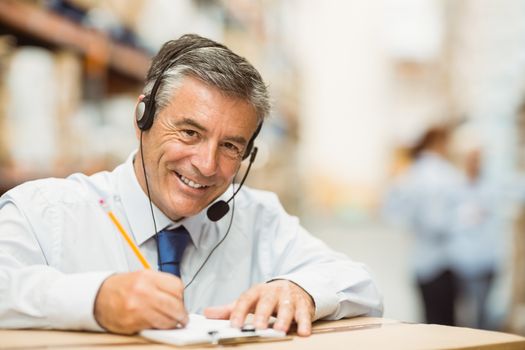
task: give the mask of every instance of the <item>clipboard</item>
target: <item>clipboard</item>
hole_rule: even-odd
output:
[[[252,327],[245,327],[241,329],[230,327],[230,320],[218,320],[206,319],[203,315],[190,314],[190,320],[186,327],[178,329],[166,330],[159,330],[151,329],[140,331],[140,336],[149,340],[155,342],[179,346],[216,345],[237,344],[242,343],[257,342],[280,341],[291,340],[292,336],[287,336],[285,332],[280,331],[270,328],[261,330],[257,330]]]

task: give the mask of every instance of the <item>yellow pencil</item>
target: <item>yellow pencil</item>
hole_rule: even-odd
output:
[[[147,269],[151,269],[151,267],[147,260],[144,257],[137,246],[135,244],[125,230],[103,199],[100,199],[99,202],[108,215],[109,217],[128,244],[143,266],[143,267]]]

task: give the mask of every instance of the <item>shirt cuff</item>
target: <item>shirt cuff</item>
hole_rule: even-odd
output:
[[[290,281],[297,285],[307,292],[313,299],[315,306],[315,311],[313,321],[318,320],[332,314],[336,311],[339,301],[339,299],[336,293],[332,295],[326,291],[326,287],[323,288],[323,283],[319,283],[319,281],[313,281],[311,277],[304,276],[300,273],[293,273],[295,274],[283,275],[272,278],[271,281],[281,279]]]
[[[44,300],[44,308],[49,318],[49,322],[53,328],[60,329],[100,331],[105,331],[96,321],[94,315],[94,305],[96,296],[101,285],[107,277],[114,273],[114,271],[99,271],[95,272],[70,274],[64,274],[54,281],[46,294],[46,300]]]

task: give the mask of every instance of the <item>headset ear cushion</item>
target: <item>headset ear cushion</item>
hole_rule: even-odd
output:
[[[144,101],[140,101],[137,105],[135,112],[135,113],[137,124],[141,125],[145,114],[145,110],[146,106]]]
[[[138,104],[136,110],[136,116],[137,124],[140,130],[145,131],[151,128],[153,122],[153,118],[155,114],[155,110],[154,101],[150,100],[149,96],[145,96]]]

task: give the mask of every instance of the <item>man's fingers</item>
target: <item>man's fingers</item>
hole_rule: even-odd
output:
[[[157,311],[152,311],[154,312],[149,312],[146,316],[146,323],[140,328],[145,328],[166,329],[172,329],[177,327],[180,323],[172,318],[162,313]]]
[[[247,314],[252,311],[259,297],[259,293],[257,288],[252,288],[240,296],[235,305],[230,317],[230,320],[233,327],[242,327]]]
[[[270,317],[273,313],[276,308],[277,304],[277,299],[275,293],[266,293],[259,298],[255,311],[254,320],[254,326],[258,329],[266,329],[268,326],[268,322]]]
[[[131,334],[146,328],[173,328],[187,323],[188,316],[183,304],[182,295],[183,291],[182,282],[174,276],[154,271],[143,270],[130,273],[117,274],[109,277],[104,281],[100,288],[95,301],[94,313],[96,321],[104,328],[115,333]]]
[[[183,300],[184,286],[180,278],[168,273],[162,272],[154,272],[155,276],[155,284],[158,288],[166,293],[170,294]]]
[[[298,303],[295,313],[295,319],[297,323],[297,334],[301,336],[309,336],[311,333],[312,316],[307,303]]]
[[[295,313],[295,306],[290,299],[284,299],[279,302],[277,317],[277,319],[273,327],[274,329],[283,331],[287,332],[293,320]]]
[[[315,310],[315,306],[313,300],[310,295],[299,286],[292,282],[285,280],[276,280],[267,283],[254,286],[240,296],[233,307],[230,317],[231,324],[235,327],[242,327],[246,317],[249,312],[254,312],[254,326],[258,329],[267,328],[269,319],[272,314],[277,313],[277,319],[273,329],[281,330],[285,332],[289,330],[291,323],[295,320],[298,326],[297,333],[302,336],[307,336],[311,334],[311,325]],[[205,311],[207,316],[222,316],[221,312],[225,314],[227,309],[223,308],[209,308]]]
[[[204,311],[204,316],[211,319],[229,319],[235,304],[231,302],[231,304],[224,305],[205,308]]]
[[[169,319],[171,322],[172,328],[180,324],[180,325],[185,326],[189,319],[187,312],[184,307],[183,302],[181,299],[172,295],[159,290],[155,294],[151,299],[153,304],[152,305],[155,311]]]

